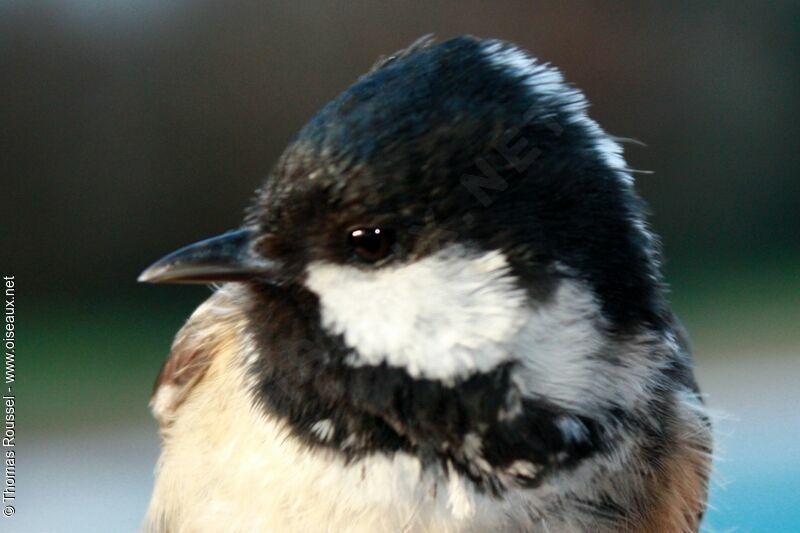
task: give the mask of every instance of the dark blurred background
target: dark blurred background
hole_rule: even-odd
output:
[[[291,136],[319,108],[376,61],[428,32],[442,39],[464,33],[512,40],[558,68],[591,99],[591,114],[612,134],[638,139],[648,146],[625,145],[630,166],[655,173],[638,175],[638,188],[651,205],[653,226],[663,239],[674,305],[693,335],[700,379],[719,418],[719,454],[708,531],[800,531],[800,331],[800,145],[800,4],[791,1],[659,4],[652,2],[387,2],[292,3],[131,0],[0,1],[0,156],[3,272],[17,275],[19,448],[17,517],[0,522],[9,531],[135,531],[146,504],[157,448],[156,428],[145,409],[151,384],[176,329],[208,292],[201,288],[136,286],[135,277],[148,263],[176,247],[237,226],[246,203]]]

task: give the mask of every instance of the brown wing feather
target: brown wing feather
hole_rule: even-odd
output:
[[[223,347],[229,348],[231,340],[237,339],[241,331],[243,323],[241,312],[236,300],[237,287],[225,286],[200,305],[179,331],[174,341],[169,355],[161,369],[156,380],[150,404],[153,414],[163,427],[169,424],[176,411],[187,397],[197,382],[202,379],[215,357]]]

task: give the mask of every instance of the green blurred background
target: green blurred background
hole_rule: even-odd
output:
[[[130,0],[0,1],[0,173],[2,177],[2,270],[17,275],[19,445],[17,516],[0,520],[1,531],[134,531],[146,507],[159,442],[146,406],[152,383],[177,328],[209,291],[201,288],[136,286],[135,277],[149,262],[175,247],[237,226],[246,203],[292,134],[322,105],[366,70],[378,56],[398,50],[426,32],[444,38],[465,33],[510,39],[557,66],[591,99],[593,116],[611,133],[640,140],[648,146],[626,145],[630,166],[656,172],[638,176],[638,188],[651,205],[653,226],[663,239],[674,305],[693,336],[700,381],[716,414],[719,456],[707,531],[800,531],[800,112],[800,5],[796,2],[658,3],[511,2],[291,3]]]

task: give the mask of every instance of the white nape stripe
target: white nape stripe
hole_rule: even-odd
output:
[[[308,268],[307,286],[320,297],[323,326],[334,334],[342,334],[346,344],[356,351],[349,363],[355,365],[377,365],[383,363],[405,369],[413,376],[447,381],[477,372],[490,370],[511,358],[509,342],[524,324],[527,316],[526,295],[510,274],[506,258],[498,251],[473,253],[460,246],[454,246],[415,262],[373,270],[328,263],[313,263]]]
[[[594,140],[594,147],[607,165],[619,179],[632,183],[633,179],[624,160],[622,147],[616,142],[593,120],[586,113],[588,103],[582,92],[566,84],[560,71],[550,65],[539,63],[519,48],[509,43],[498,41],[488,41],[484,46],[483,51],[486,57],[494,64],[502,67],[519,77],[533,95],[539,97],[560,98],[561,104],[560,109],[569,113],[571,123],[580,125]]]
[[[543,397],[575,412],[590,415],[597,415],[613,405],[635,407],[652,396],[652,390],[669,359],[658,352],[669,348],[657,334],[644,332],[624,340],[612,340],[605,332],[605,321],[600,306],[591,290],[585,284],[572,280],[562,280],[554,295],[547,303],[533,308],[524,327],[514,339],[514,351],[520,364],[516,365],[511,377],[524,396]],[[609,358],[624,358],[624,364],[612,363]]]

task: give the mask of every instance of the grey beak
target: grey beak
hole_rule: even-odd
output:
[[[267,276],[276,270],[277,263],[255,255],[251,250],[253,231],[245,229],[230,232],[186,246],[158,260],[145,270],[138,278],[138,282],[157,283],[197,283],[202,284],[227,281],[241,281],[260,276]]]

